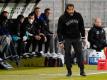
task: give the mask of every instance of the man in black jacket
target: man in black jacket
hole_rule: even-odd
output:
[[[5,43],[6,45],[3,50],[3,52],[0,52],[3,54],[0,54],[0,57],[4,58],[5,60],[6,56],[12,56],[12,57],[17,55],[17,53],[14,47],[14,45],[11,39],[11,36],[9,30],[9,26],[10,22],[8,18],[9,13],[7,11],[3,11],[0,15],[0,38],[1,36],[0,42],[1,40],[2,39],[3,39],[2,42],[3,44],[1,44],[1,45],[5,46],[3,45]],[[8,54],[7,52],[8,50]]]
[[[24,21],[22,27],[23,38],[23,42],[27,42],[26,46],[25,47],[25,53],[29,53],[29,49],[31,45],[33,40],[32,39],[35,33],[34,28],[35,27],[34,22],[35,18],[33,13],[30,13],[26,19]]]
[[[23,46],[22,48],[23,43],[22,39],[24,35],[23,30],[23,26],[22,25],[24,20],[24,16],[22,15],[20,15],[16,18],[18,19],[16,19],[12,22],[11,22],[9,27],[9,31],[11,35],[13,43],[18,46],[16,47],[17,51],[17,52],[19,56],[23,54],[24,52]]]
[[[95,49],[97,51],[101,51],[106,45],[106,38],[105,31],[102,26],[102,23],[100,18],[96,18],[95,21],[94,25],[89,31],[88,36],[88,40],[90,43],[90,48]]]
[[[46,32],[45,35],[46,33],[47,42],[45,42],[45,53],[47,53],[49,49],[50,45],[50,41],[52,37],[52,33],[53,34],[50,30],[49,25],[49,20],[50,12],[50,8],[46,8],[44,11],[44,13],[42,13],[40,17],[44,24],[45,32]]]
[[[82,46],[81,37],[83,41],[84,39],[84,44],[85,42],[85,32],[83,19],[80,13],[76,12],[74,9],[74,5],[72,4],[68,4],[66,7],[65,13],[60,17],[58,23],[58,27],[57,32],[59,40],[59,47],[64,48],[65,50],[65,62],[68,73],[67,74],[68,77],[72,75],[71,66],[72,68],[72,61],[71,57],[72,59],[71,52],[71,45],[73,46],[77,59],[78,65],[80,69],[80,75],[82,76],[86,76],[84,70],[83,58],[82,51]]]
[[[46,31],[44,27],[44,24],[41,18],[40,17],[40,8],[38,7],[37,6],[34,10],[35,19],[34,24],[35,28],[34,26],[34,32],[35,30],[34,36],[35,36],[33,40],[33,46],[32,44],[33,48],[32,51],[35,52],[36,46],[37,44],[38,46],[38,52],[40,53],[42,50],[42,44],[47,41],[47,39],[45,35],[46,33]]]

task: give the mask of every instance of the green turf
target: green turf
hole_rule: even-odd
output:
[[[91,73],[107,72],[107,71],[97,71],[96,67],[97,69],[96,65],[87,65],[85,66],[85,70],[87,74],[91,74],[92,75],[89,75],[85,77],[83,77],[79,76],[79,70],[77,66],[78,65],[74,65],[72,69],[73,69],[73,73],[72,77],[69,77],[69,78],[64,75],[66,75],[66,71],[65,67],[22,67],[11,70],[0,70],[0,80],[96,80],[94,79],[99,80],[107,80],[107,73],[99,74],[94,74],[93,76]]]
[[[44,66],[44,62],[45,58],[43,57],[30,57],[32,58],[20,59],[19,66],[22,67],[43,67]],[[10,60],[8,60],[8,64],[9,63],[14,67],[16,67],[16,63]]]

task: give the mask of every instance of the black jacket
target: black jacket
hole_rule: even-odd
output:
[[[41,20],[43,21],[44,27],[46,31],[46,35],[53,34],[50,30],[49,27],[49,18],[44,14],[46,13],[42,13],[40,17]]]
[[[43,23],[41,19],[39,18],[35,18],[35,21],[31,24],[29,23],[28,18],[26,18],[23,23],[23,35],[26,35],[26,32],[28,32],[32,34],[34,35],[32,36],[39,35],[41,33],[45,34],[44,24]]]
[[[34,35],[40,35],[38,34],[42,33],[46,35],[46,30],[45,30],[43,21],[39,18],[36,18],[35,16],[34,29],[33,27],[34,33]]]
[[[0,19],[0,35],[9,35],[10,34],[9,31],[9,20],[8,19],[4,20],[3,21],[0,17],[1,21]]]
[[[99,50],[103,49],[106,44],[106,39],[105,30],[101,27],[96,27],[95,25],[89,30],[88,35],[88,40],[90,43],[90,47],[93,49]]]
[[[27,31],[28,33],[29,31],[29,33],[34,35],[36,33],[34,29],[35,25],[34,21],[31,25],[31,23],[29,23],[28,18],[25,18],[25,19],[22,25],[22,32],[23,34],[21,35],[25,36]]]
[[[16,19],[14,20],[12,20],[9,26],[9,31],[11,35],[15,35],[21,37],[22,35],[22,23]]]
[[[75,13],[71,16],[66,12],[59,18],[58,25],[57,33],[58,35],[59,41],[63,41],[65,39],[78,39],[82,37],[80,36],[85,37],[85,34],[84,23],[83,19],[80,13],[76,12],[73,12]]]

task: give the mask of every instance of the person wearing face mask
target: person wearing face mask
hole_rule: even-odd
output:
[[[76,12],[73,4],[67,4],[65,11],[65,13],[59,18],[58,23],[57,33],[59,41],[59,46],[60,48],[64,48],[65,52],[65,62],[67,70],[67,74],[66,76],[70,77],[72,75],[72,71],[71,69],[73,62],[72,64],[72,59],[71,50],[72,46],[73,46],[77,60],[78,65],[80,69],[80,75],[82,76],[86,76],[85,72],[84,71],[83,55],[82,52],[82,41],[83,39],[84,43],[85,46],[85,42],[84,39],[85,41],[85,33],[84,22],[82,17],[80,13]]]
[[[23,53],[27,54],[25,53],[29,53],[29,49],[32,43],[32,40],[35,32],[34,29],[34,19],[35,21],[34,13],[30,13],[26,19],[24,21],[22,25],[22,29],[23,33],[22,31],[23,35],[23,42],[25,42],[26,43],[25,48],[25,52]]]
[[[95,49],[97,51],[101,51],[106,45],[106,35],[105,31],[102,26],[102,22],[100,18],[98,17],[96,18],[95,19],[94,24],[92,28],[89,30],[88,35],[88,40],[90,43],[90,47],[91,49]]]

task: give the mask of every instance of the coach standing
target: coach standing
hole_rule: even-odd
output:
[[[74,6],[73,4],[68,4],[66,7],[65,12],[59,19],[58,23],[58,27],[57,32],[59,40],[59,47],[64,48],[65,50],[65,62],[67,70],[68,71],[66,76],[68,76],[68,77],[72,75],[71,67],[72,67],[71,51],[72,46],[71,48],[72,45],[76,54],[78,65],[80,69],[80,75],[82,76],[86,76],[84,70],[83,58],[82,51],[82,42],[81,42],[83,39],[83,43],[85,46],[85,33],[84,22],[82,17],[81,14],[75,11]]]

